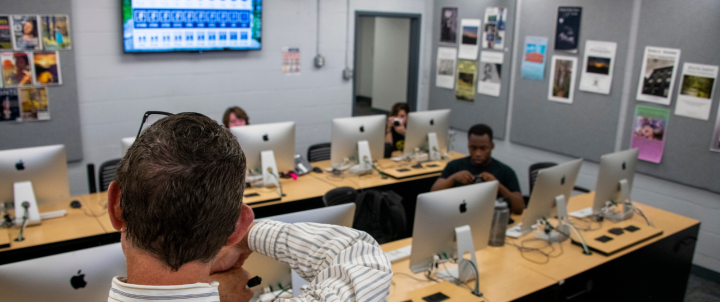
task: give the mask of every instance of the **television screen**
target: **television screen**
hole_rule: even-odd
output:
[[[238,50],[252,50],[261,49],[262,9],[262,0],[122,0],[123,6],[123,43],[124,51],[130,53],[185,51]]]

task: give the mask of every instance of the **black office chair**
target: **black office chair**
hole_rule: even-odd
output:
[[[539,171],[546,168],[552,167],[557,165],[557,163],[549,162],[541,162],[533,164],[529,167],[529,192],[527,196],[523,196],[527,208],[529,200],[530,195],[531,196],[537,176]],[[591,191],[588,189],[583,187],[575,186],[572,190],[585,193],[589,193]]]
[[[307,158],[310,163],[319,161],[330,160],[331,156],[331,143],[322,143],[313,145],[308,148]]]
[[[108,190],[109,185],[114,179],[121,159],[113,159],[115,160],[110,160],[103,163],[100,167],[98,171],[99,188],[99,192],[104,192]]]
[[[322,199],[325,206],[330,206],[349,203],[354,203],[358,195],[358,191],[351,187],[339,187],[326,192]]]

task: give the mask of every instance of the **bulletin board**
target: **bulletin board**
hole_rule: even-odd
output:
[[[432,65],[430,81],[430,99],[429,106],[430,110],[451,108],[451,119],[450,126],[456,129],[466,131],[474,124],[483,123],[489,125],[493,130],[495,139],[503,139],[505,135],[506,121],[508,106],[511,64],[512,60],[512,47],[514,42],[516,1],[512,0],[435,0],[434,5],[432,48]],[[440,88],[435,85],[436,77],[438,47],[444,47],[459,48],[459,42],[461,38],[461,19],[478,19],[482,21],[481,27],[485,26],[485,11],[486,7],[503,7],[507,9],[507,15],[504,46],[504,50],[493,50],[483,49],[481,44],[478,53],[478,77],[481,73],[479,66],[480,53],[485,51],[494,52],[503,52],[504,56],[501,70],[500,93],[498,97],[475,93],[473,102],[457,100],[454,89]],[[458,12],[457,25],[457,42],[453,44],[440,42],[441,23],[441,15],[443,7],[456,7]],[[482,29],[478,38],[482,39]]]
[[[0,122],[0,150],[60,144],[65,145],[68,161],[78,161],[82,159],[82,147],[78,101],[77,82],[75,56],[75,51],[78,47],[77,36],[73,29],[77,21],[72,16],[72,0],[0,0],[0,15],[25,14],[64,14],[70,16],[70,32],[72,44],[72,49],[59,51],[61,66],[62,86],[48,86],[47,91],[50,116],[50,120],[17,123],[13,122]]]

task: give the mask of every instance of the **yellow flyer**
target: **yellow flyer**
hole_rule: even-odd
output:
[[[458,70],[456,83],[456,99],[466,101],[473,102],[476,90],[475,86],[477,73],[477,61],[472,60],[458,60]]]

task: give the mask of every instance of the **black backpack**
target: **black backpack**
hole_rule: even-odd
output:
[[[401,196],[391,191],[366,190],[358,195],[355,201],[356,207],[353,228],[366,232],[372,236],[380,244],[386,243],[404,238],[406,231],[406,218]]]

